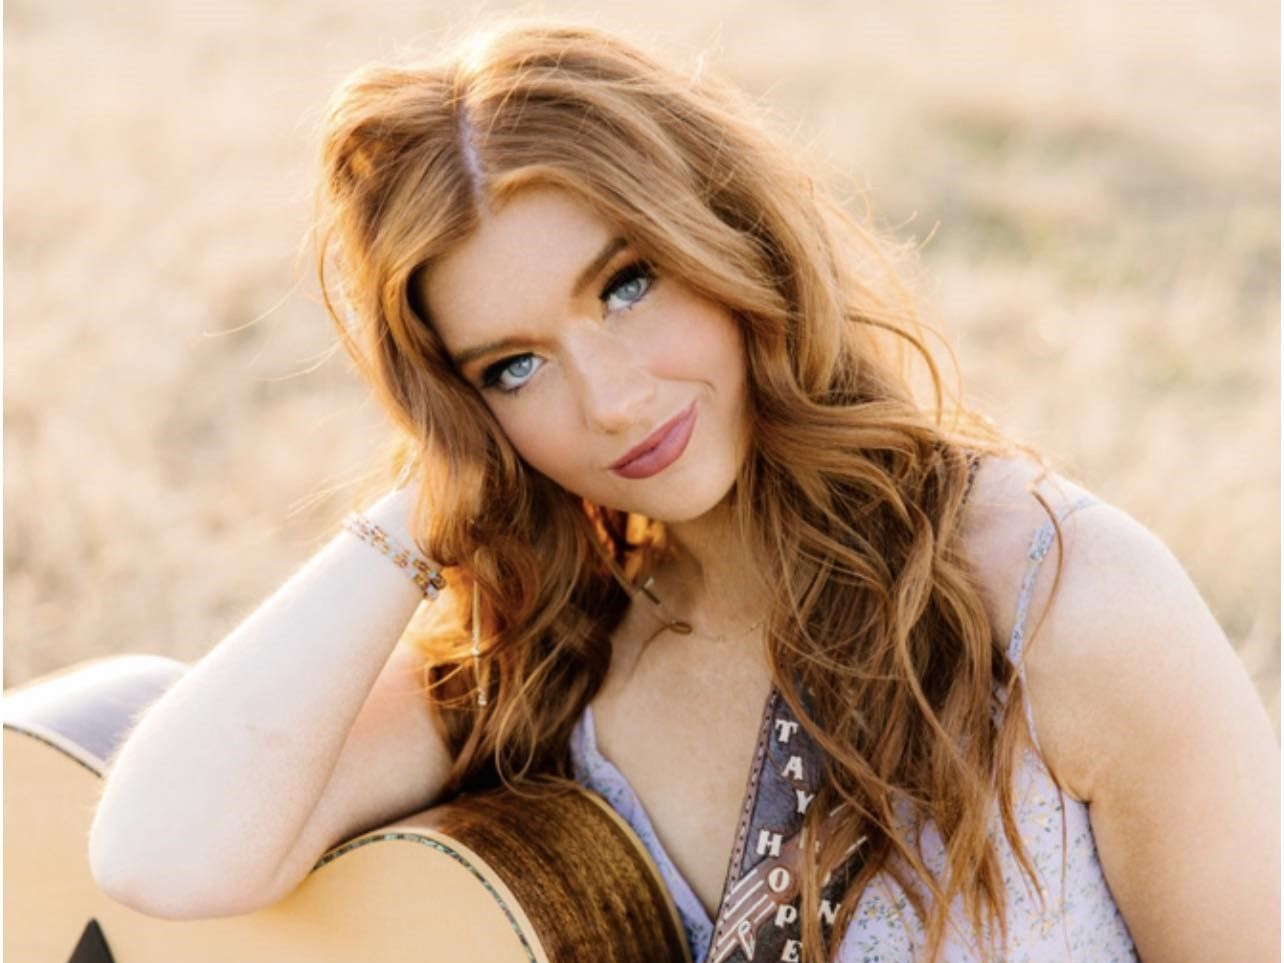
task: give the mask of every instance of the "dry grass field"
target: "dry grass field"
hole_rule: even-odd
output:
[[[1279,719],[1279,9],[1270,0],[974,0],[968,3],[871,0],[602,2],[521,8],[589,19],[639,39],[683,65],[703,61],[761,98],[783,130],[836,176],[850,176],[899,236],[921,242],[930,310],[954,340],[970,399],[1013,435],[1043,449],[1071,474],[1157,531],[1187,566]],[[480,14],[467,2],[225,0],[219,4],[11,0],[5,6],[4,684],[9,685],[86,657],[129,649],[197,658],[331,533],[384,430],[320,311],[306,248],[317,122],[330,90],[357,65],[433,45]]]

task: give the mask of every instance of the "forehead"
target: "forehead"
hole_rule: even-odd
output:
[[[421,292],[434,326],[450,350],[456,351],[463,341],[531,324],[555,311],[559,300],[564,305],[577,276],[614,234],[612,225],[576,197],[558,188],[531,187],[517,193],[500,206],[484,213],[477,228],[449,253],[433,262],[424,275]]]

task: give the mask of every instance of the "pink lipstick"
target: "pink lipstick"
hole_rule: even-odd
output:
[[[655,475],[678,459],[684,451],[693,432],[696,420],[696,405],[694,401],[685,410],[664,424],[610,467],[616,474],[629,479],[640,479]]]

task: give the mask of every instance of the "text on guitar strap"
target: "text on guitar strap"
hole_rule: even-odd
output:
[[[802,961],[799,872],[801,867],[800,834],[804,815],[816,794],[823,771],[821,752],[774,687],[764,713],[736,840],[706,963],[753,963]],[[859,868],[859,842],[856,851],[822,888],[820,909],[821,925],[826,934],[832,925],[847,882]]]

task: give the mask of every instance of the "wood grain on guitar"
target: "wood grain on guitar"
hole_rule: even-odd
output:
[[[185,922],[152,919],[115,903],[99,892],[89,872],[86,838],[107,760],[140,712],[184,672],[183,665],[154,656],[123,656],[84,664],[4,694],[4,958],[19,963],[129,963],[257,961],[323,963],[368,959],[383,961],[483,961],[487,963],[636,963],[691,962],[679,919],[649,855],[624,822],[599,798],[572,785],[462,797],[356,837],[329,851],[295,892],[274,906],[244,916]]]

